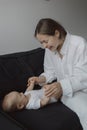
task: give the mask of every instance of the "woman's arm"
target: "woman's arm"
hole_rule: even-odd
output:
[[[83,91],[87,90],[87,42],[84,40],[83,40],[77,49],[75,54],[73,58],[74,58],[72,68],[72,74],[69,75],[63,79],[59,81],[62,87],[63,93],[63,95],[72,96],[73,96],[73,93],[79,91]]]

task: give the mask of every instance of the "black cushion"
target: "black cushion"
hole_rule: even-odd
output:
[[[31,76],[38,75],[43,71],[43,65],[42,67],[44,55],[44,50],[40,48],[39,48],[37,49],[36,49],[32,51],[23,52],[11,54],[0,56],[0,99],[2,99],[5,94],[13,90],[19,91],[23,91],[24,92],[26,88],[28,78]]]
[[[22,110],[17,112],[11,113],[11,116],[23,125],[28,128],[30,128],[30,130],[82,130],[82,129],[79,119],[76,114],[60,102],[56,102],[58,103],[53,103],[46,106],[37,110]]]

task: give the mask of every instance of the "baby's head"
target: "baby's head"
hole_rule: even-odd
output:
[[[4,97],[2,104],[2,107],[4,111],[9,112],[15,111],[21,109],[23,109],[25,106],[26,102],[26,98],[24,94],[23,93],[15,92],[17,91],[13,91],[9,93]]]

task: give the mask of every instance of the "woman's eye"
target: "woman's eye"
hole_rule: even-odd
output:
[[[42,42],[41,40],[41,44],[46,43],[48,43],[48,39],[47,41],[43,40]]]
[[[48,41],[45,41],[45,43],[48,43]]]

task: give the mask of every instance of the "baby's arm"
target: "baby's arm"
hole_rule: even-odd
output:
[[[32,80],[31,83],[27,88],[26,91],[28,91],[33,90],[34,86],[34,82]]]

